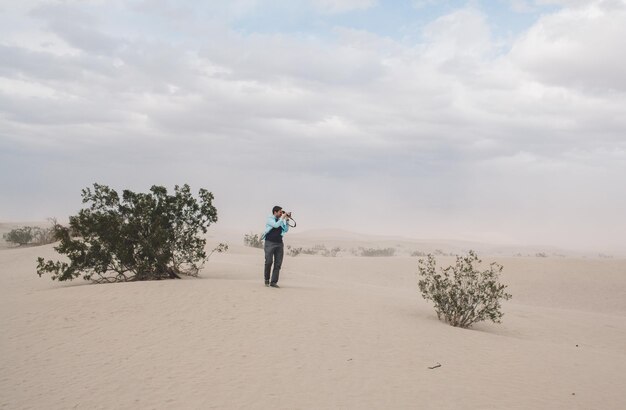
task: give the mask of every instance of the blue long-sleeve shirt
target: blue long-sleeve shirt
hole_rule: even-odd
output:
[[[261,238],[264,241],[266,236],[273,228],[282,228],[281,235],[282,237],[289,230],[289,226],[286,219],[281,219],[275,220],[277,219],[272,215],[267,218],[265,228]]]

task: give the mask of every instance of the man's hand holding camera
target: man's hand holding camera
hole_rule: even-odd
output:
[[[287,212],[283,210],[281,212],[281,219],[288,220],[291,218],[291,212]]]

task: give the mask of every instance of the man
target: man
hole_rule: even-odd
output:
[[[268,216],[264,232],[261,238],[265,240],[264,251],[265,249],[265,267],[264,271],[265,285],[276,288],[280,288],[277,284],[284,254],[284,250],[283,237],[289,229],[288,221],[290,215],[283,211],[280,206],[274,206],[272,210],[272,215]],[[270,282],[270,272],[272,269],[272,264],[274,265]]]

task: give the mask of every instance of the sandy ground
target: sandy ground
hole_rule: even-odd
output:
[[[562,257],[494,257],[505,266],[502,278],[514,298],[504,304],[503,324],[482,323],[469,330],[454,328],[437,320],[433,308],[418,295],[416,275],[417,259],[401,251],[394,257],[366,258],[343,253],[337,258],[303,255],[285,258],[279,289],[265,288],[262,278],[262,251],[233,244],[227,254],[214,254],[198,279],[103,285],[90,285],[81,280],[62,284],[35,275],[36,257],[57,258],[51,246],[0,250],[0,409],[112,409],[133,408],[183,409],[226,408],[293,409],[347,408],[354,409],[626,409],[626,260]],[[292,236],[299,245],[322,243],[367,244],[367,238]],[[441,256],[440,263],[449,264],[453,258]],[[209,248],[220,241],[211,238]]]

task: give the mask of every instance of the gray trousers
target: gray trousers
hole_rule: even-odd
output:
[[[270,280],[270,271],[272,270],[272,266],[274,264],[271,279],[271,283],[277,283],[279,279],[279,275],[282,264],[284,253],[284,244],[275,242],[268,241],[266,240],[264,245],[265,257],[265,263],[264,276],[266,281]]]

